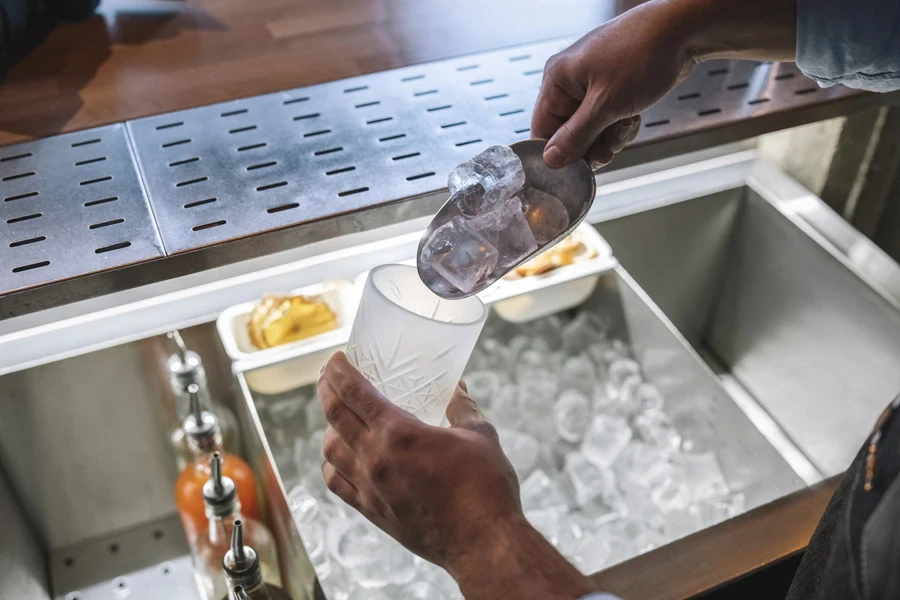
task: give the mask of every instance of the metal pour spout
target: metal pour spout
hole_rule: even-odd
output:
[[[240,520],[236,520],[233,527],[231,545],[231,549],[234,562],[236,568],[241,568],[245,566],[248,561],[244,550],[243,533],[243,522]]]

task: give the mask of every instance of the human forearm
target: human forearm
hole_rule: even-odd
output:
[[[697,62],[714,58],[784,61],[795,61],[797,36],[795,0],[659,0],[659,9],[669,14],[668,21],[680,30],[687,55]]]
[[[515,598],[519,600],[577,600],[592,592],[589,581],[573,566],[522,517],[518,515],[506,524],[496,524],[490,544],[472,548],[463,555],[458,557],[448,565],[448,570],[457,582],[467,600],[494,600],[498,598]]]

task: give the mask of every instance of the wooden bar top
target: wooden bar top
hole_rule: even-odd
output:
[[[584,32],[639,3],[635,0],[103,0],[98,13],[84,22],[60,24],[0,81],[0,145],[185,108],[328,81],[413,64]]]

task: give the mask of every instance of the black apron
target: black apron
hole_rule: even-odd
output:
[[[874,432],[844,475],[809,544],[788,594],[786,600],[900,600],[900,476],[900,395],[881,416]]]

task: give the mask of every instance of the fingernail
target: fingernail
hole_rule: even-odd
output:
[[[624,141],[630,134],[634,126],[634,121],[630,120],[629,122],[621,124],[617,126],[616,133],[617,138],[621,141]]]
[[[551,168],[562,168],[568,163],[568,159],[564,153],[556,146],[551,146],[545,149],[543,156],[545,163]]]

